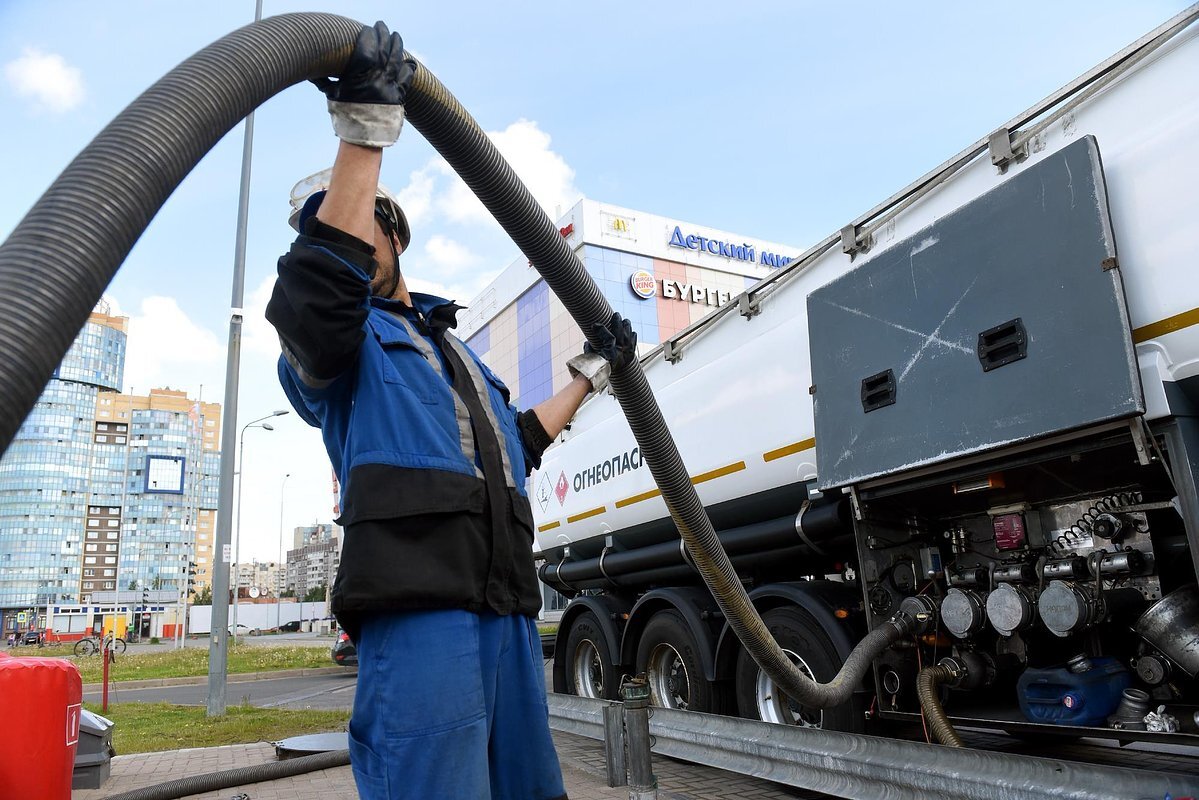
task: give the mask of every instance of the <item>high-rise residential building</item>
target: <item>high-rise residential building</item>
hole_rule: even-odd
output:
[[[301,599],[312,589],[318,587],[331,588],[335,579],[340,559],[339,537],[331,533],[327,538],[302,545],[288,552],[286,564],[286,589]]]
[[[238,591],[238,596],[242,598],[273,597],[278,597],[284,588],[285,574],[284,566],[275,561],[265,562],[252,561],[247,563],[238,564],[236,568],[237,572],[236,584]]]
[[[0,461],[0,604],[6,631],[16,627],[19,613],[58,605],[89,603],[92,593],[137,589],[184,591],[191,562],[199,586],[211,582],[212,534],[218,490],[220,404],[196,402],[180,391],[153,388],[148,395],[121,394],[128,319],[111,315],[103,303],[90,317]]]
[[[189,562],[194,562],[194,582],[197,591],[212,583],[213,541],[219,485],[219,454],[220,404],[191,400],[185,392],[168,389],[152,389],[147,396],[102,393],[98,398],[95,413],[95,465],[93,472],[93,504],[88,507],[88,535],[107,526],[120,528],[125,547],[119,550],[120,588],[178,588],[185,579]],[[80,592],[85,598],[90,591],[113,588],[99,585],[108,572],[89,575],[86,552]],[[112,514],[120,516],[120,525],[113,525]]]
[[[307,526],[297,526],[293,532],[293,549],[299,549],[305,545],[321,543],[331,541],[338,537],[339,526],[331,523],[315,523]]]

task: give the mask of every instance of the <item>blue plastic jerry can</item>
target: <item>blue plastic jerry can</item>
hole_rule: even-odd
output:
[[[1131,674],[1113,657],[1096,657],[1089,659],[1093,667],[1085,672],[1075,673],[1065,666],[1050,668],[1029,668],[1020,676],[1018,683],[1018,694],[1021,711],[1029,721],[1040,723],[1087,726],[1104,725],[1108,716],[1114,712],[1119,704],[1123,690],[1131,686]]]

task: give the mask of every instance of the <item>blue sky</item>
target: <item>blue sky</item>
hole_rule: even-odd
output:
[[[802,248],[831,232],[1185,7],[1185,2],[1055,2],[1004,8],[982,3],[715,2],[454,4],[359,2],[297,4],[266,0],[263,15],[320,9],[368,22],[385,19],[490,133],[551,214],[583,196]],[[128,103],[179,61],[253,18],[254,2],[0,2],[0,101],[6,188],[0,195],[0,237],[5,236],[75,154]],[[125,387],[140,393],[165,384],[221,400],[242,135],[239,126],[210,153],[166,204],[109,288],[108,295],[133,322]],[[297,180],[329,165],[336,148],[321,94],[305,85],[291,88],[264,105],[257,114],[246,279],[247,320],[240,415],[243,422],[287,406],[274,379],[275,339],[261,316],[277,258],[292,238],[286,223],[288,191]],[[414,227],[413,245],[401,260],[411,286],[466,302],[518,253],[414,129],[385,155],[383,179],[403,200]],[[275,432],[253,431],[246,444],[243,559],[275,557],[281,506],[285,527],[331,519],[331,484],[319,437],[293,415],[277,421]]]

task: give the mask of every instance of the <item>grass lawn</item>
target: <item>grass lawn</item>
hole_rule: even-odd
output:
[[[203,647],[190,647],[182,650],[136,653],[132,652],[117,656],[114,663],[110,665],[110,680],[115,682],[134,680],[208,675],[208,649]],[[228,674],[272,671],[299,668],[328,667],[334,665],[326,648],[290,646],[273,647],[241,645],[229,649]],[[68,648],[52,648],[26,648],[10,651],[14,656],[65,657],[77,664],[84,684],[102,681],[102,659],[98,656],[74,657]]]
[[[187,706],[162,703],[122,703],[110,705],[107,713],[101,712],[98,704],[84,704],[88,709],[115,722],[113,741],[115,750],[120,755],[198,747],[205,747],[279,740],[296,735],[344,730],[351,713],[347,711],[263,709],[247,706],[229,706],[224,717],[208,718],[204,706]]]

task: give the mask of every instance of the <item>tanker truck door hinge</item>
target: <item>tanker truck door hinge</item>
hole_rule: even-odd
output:
[[[1129,423],[1131,436],[1138,461],[1141,466],[1149,466],[1152,462],[1152,457],[1150,451],[1150,442],[1152,438],[1152,433],[1145,422],[1143,417],[1138,416],[1132,418]]]
[[[1011,163],[1022,160],[1027,156],[1027,148],[1022,144],[1013,150],[1010,130],[1006,128],[1000,128],[988,136],[988,148],[992,163],[1002,174]]]
[[[862,507],[857,491],[856,486],[849,486],[849,494],[852,514],[855,521],[862,521],[864,518]]]

